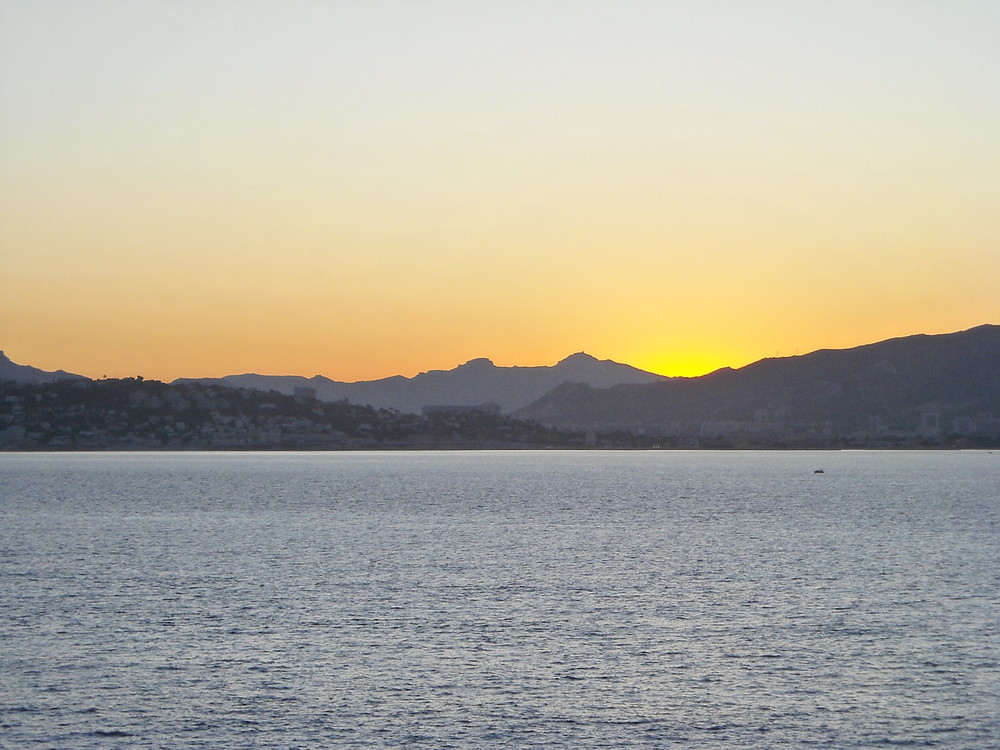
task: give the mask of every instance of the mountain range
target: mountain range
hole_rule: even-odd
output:
[[[252,374],[234,375],[220,378],[178,379],[174,383],[197,383],[275,391],[288,395],[307,392],[324,401],[346,400],[353,403],[419,414],[425,407],[442,406],[470,407],[493,404],[505,413],[527,406],[563,383],[581,383],[594,388],[605,388],[622,384],[652,383],[668,379],[631,366],[596,358],[581,351],[564,359],[553,366],[511,367],[496,366],[491,360],[484,358],[473,359],[451,370],[431,370],[412,377],[396,376],[371,381],[341,382],[324,377],[274,376]]]
[[[549,367],[498,367],[487,359],[474,359],[451,370],[434,370],[409,378],[401,376],[349,383],[322,377],[234,375],[221,378],[177,379],[174,384],[193,383],[281,393],[417,413],[426,407],[492,407],[517,418],[556,428],[597,432],[622,431],[662,436],[667,444],[718,444],[719,439],[739,445],[828,444],[840,436],[871,443],[882,438],[931,438],[953,435],[1000,440],[1000,325],[984,325],[957,333],[909,336],[847,349],[821,350],[795,357],[765,359],[738,369],[725,368],[697,378],[669,378],[583,353],[574,354]],[[50,372],[15,364],[0,352],[0,380],[37,384],[84,377],[63,371]]]

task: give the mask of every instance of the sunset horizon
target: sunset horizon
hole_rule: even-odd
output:
[[[647,372],[666,377],[692,378],[710,374],[721,369],[738,369],[765,359],[781,358],[805,355],[824,350],[840,350],[861,347],[889,340],[914,336],[931,336],[958,333],[985,326],[999,325],[991,322],[986,322],[955,330],[933,331],[920,331],[842,346],[830,346],[820,345],[794,352],[775,352],[755,357],[744,362],[717,364],[706,369],[666,372],[628,360],[605,356],[598,352],[579,349],[545,361],[530,362],[501,360],[486,353],[466,357],[452,362],[388,372],[374,376],[349,379],[330,372],[292,371],[282,367],[272,371],[262,370],[235,369],[216,373],[187,372],[160,377],[156,375],[141,372],[109,373],[107,368],[98,367],[90,371],[61,364],[49,364],[46,368],[17,356],[0,346],[0,352],[17,365],[27,366],[49,371],[61,370],[93,379],[138,377],[165,382],[181,379],[204,379],[249,374],[269,376],[323,377],[337,382],[350,383],[366,382],[397,377],[411,378],[430,372],[452,370],[477,360],[487,360],[496,368],[516,368],[551,367],[578,354],[586,355],[595,359],[630,366]],[[687,363],[704,361],[688,359]]]

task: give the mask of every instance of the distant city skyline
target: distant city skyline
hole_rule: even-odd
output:
[[[98,377],[215,377],[239,373],[321,375],[348,382],[448,368],[484,356],[501,365],[551,365],[578,350],[664,375],[695,375],[768,357],[855,346],[918,333],[946,333],[1000,320],[1000,4],[992,2],[692,2],[376,2],[360,4],[218,0],[212,3],[9,0],[0,7],[0,346],[15,362]]]

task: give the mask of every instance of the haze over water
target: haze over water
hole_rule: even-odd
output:
[[[993,453],[487,452],[479,453],[197,454],[0,454],[0,747],[566,747],[987,747],[1000,745],[1000,623],[1000,461]]]

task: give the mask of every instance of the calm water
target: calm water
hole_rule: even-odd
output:
[[[1000,745],[1000,453],[533,452],[392,454],[5,454],[0,464],[0,748],[566,747],[845,748],[892,746],[983,748]]]

